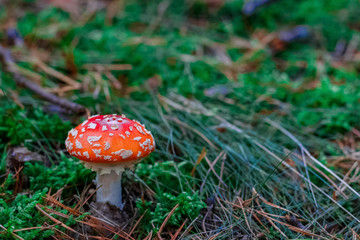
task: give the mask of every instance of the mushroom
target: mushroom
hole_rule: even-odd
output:
[[[155,142],[151,132],[146,129],[144,125],[135,120],[131,120],[122,115],[113,114],[111,115],[100,115],[92,116],[75,128],[69,131],[65,144],[68,152],[72,155],[83,161],[85,167],[97,172],[96,183],[98,188],[97,195],[97,202],[107,202],[123,210],[121,180],[122,174],[126,168],[132,169],[136,163],[154,151],[155,147]]]

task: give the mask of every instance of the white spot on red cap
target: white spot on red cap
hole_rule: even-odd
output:
[[[82,128],[81,132],[85,132],[85,128]]]
[[[100,154],[101,153],[101,149],[92,149],[92,151],[96,154]]]
[[[104,160],[111,160],[112,156],[108,155],[104,155]]]
[[[108,130],[106,125],[103,125],[102,127],[102,131],[104,131]]]
[[[98,141],[100,140],[102,136],[88,136],[87,141],[88,141],[91,146],[93,142]]]
[[[97,143],[92,146],[96,147],[101,147],[101,144]]]
[[[65,143],[67,150],[70,151],[73,149],[73,143],[72,143],[68,140],[66,140]]]
[[[141,155],[141,151],[138,151],[137,157],[140,157]]]
[[[77,139],[75,142],[76,148],[80,149],[84,147],[82,145]]]
[[[124,140],[125,138],[125,136],[121,134],[118,135],[123,138]]]
[[[85,120],[82,124],[83,127],[88,121],[89,120]]]
[[[143,130],[138,124],[134,124],[135,128],[142,134],[145,135],[145,134]]]
[[[132,131],[133,131],[133,126],[129,126],[129,130]]]
[[[113,133],[109,133],[109,136],[113,136],[114,134]]]
[[[83,136],[83,134],[81,134],[80,133],[79,138],[82,138]]]
[[[88,125],[88,129],[95,129],[97,125],[96,123],[89,123]]]
[[[83,155],[88,158],[90,158],[89,154],[86,150],[84,153],[83,151]]]
[[[141,148],[145,149],[144,148],[145,146],[151,144],[151,140],[150,139],[146,139],[143,143],[140,143]]]
[[[117,130],[118,129],[118,125],[117,124],[113,124],[112,126],[111,124],[111,129],[113,130]]]
[[[140,141],[142,137],[136,137],[132,140],[139,141]]]
[[[109,142],[105,142],[105,145],[104,150],[106,150],[110,149],[110,143]]]
[[[128,150],[122,149],[121,150],[114,152],[112,152],[112,154],[121,156],[124,160],[125,159],[129,157],[133,154],[132,150]]]
[[[77,136],[78,132],[76,129],[72,129],[69,133],[75,138]]]
[[[127,131],[125,133],[128,138],[130,134],[130,133],[131,132]]]

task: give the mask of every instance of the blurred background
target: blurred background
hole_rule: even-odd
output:
[[[360,239],[360,174],[360,106],[360,51],[360,2],[356,0],[189,0],[184,1],[116,0],[99,1],[73,0],[2,0],[0,4],[0,221],[0,239],[79,239],[87,237],[129,239]],[[152,131],[157,143],[157,150],[132,172],[126,173],[124,181],[126,210],[120,213],[106,208],[99,211],[93,206],[95,187],[92,181],[96,176],[67,154],[64,143],[68,131],[92,114],[125,114],[142,122]]]

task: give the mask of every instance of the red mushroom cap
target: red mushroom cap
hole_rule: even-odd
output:
[[[82,161],[96,163],[120,163],[124,162],[135,161],[147,156],[154,151],[155,147],[154,139],[150,131],[146,130],[144,125],[135,120],[131,120],[122,115],[111,114],[113,115],[99,115],[91,117],[75,128],[69,131],[68,136],[65,142],[68,152]]]

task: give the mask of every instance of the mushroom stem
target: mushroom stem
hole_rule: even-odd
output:
[[[110,173],[102,174],[101,175],[101,171],[97,171],[96,183],[98,188],[97,193],[97,202],[108,202],[113,205],[121,209],[122,211],[124,205],[122,201],[122,186],[121,182],[123,170],[118,173],[114,171],[110,171]]]

